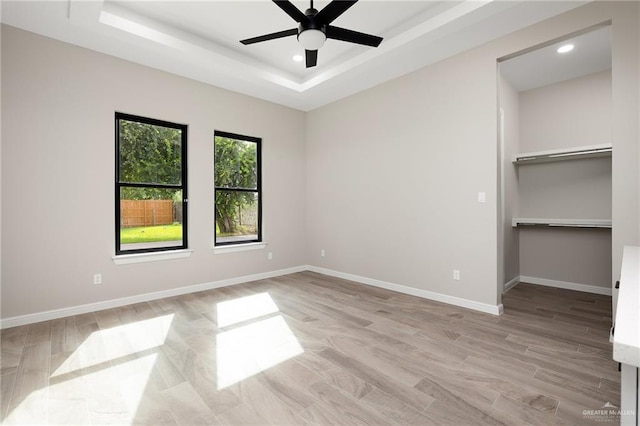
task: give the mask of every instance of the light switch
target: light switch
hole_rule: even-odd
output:
[[[484,192],[479,192],[478,195],[478,202],[481,203],[485,203],[486,201],[486,193]]]

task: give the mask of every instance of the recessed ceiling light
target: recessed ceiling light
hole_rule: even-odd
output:
[[[567,44],[558,48],[557,51],[559,53],[566,53],[571,51],[574,49],[574,45],[572,44]]]
[[[302,55],[294,55],[292,59],[296,62],[300,62],[304,59]]]

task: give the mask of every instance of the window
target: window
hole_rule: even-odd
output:
[[[261,139],[224,132],[216,131],[214,135],[215,158],[214,162],[215,178],[215,245],[219,246],[262,241],[261,226]]]
[[[187,171],[186,162],[187,126],[153,119],[124,114],[115,113],[116,152],[115,210],[116,222],[116,255],[182,249],[187,249]]]

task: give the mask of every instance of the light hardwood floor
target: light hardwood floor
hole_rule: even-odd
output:
[[[497,317],[304,271],[303,273],[3,330],[1,334],[2,351],[0,417],[5,424],[168,424],[379,425],[388,424],[443,425],[602,424],[602,417],[583,415],[584,410],[598,410],[607,403],[619,405],[619,375],[608,338],[611,310],[609,297],[521,284],[504,295],[505,314]]]

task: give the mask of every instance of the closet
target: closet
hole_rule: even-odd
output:
[[[612,259],[611,236],[612,179],[611,106],[611,31],[609,26],[603,26],[500,61],[500,121],[503,251],[505,291],[517,283],[522,282],[603,294],[611,294]],[[574,50],[564,53],[558,52],[559,47],[572,45]]]

